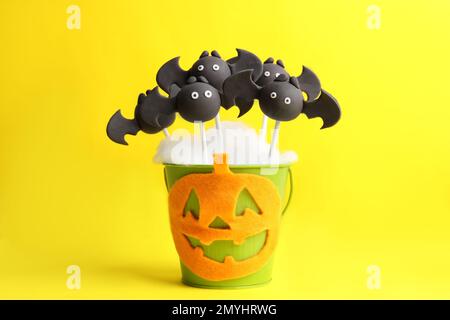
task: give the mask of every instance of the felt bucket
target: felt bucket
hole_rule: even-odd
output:
[[[183,284],[204,288],[221,288],[226,289],[258,286],[269,282],[272,278],[272,270],[274,259],[273,251],[277,241],[281,217],[288,207],[292,194],[292,175],[289,165],[270,166],[244,165],[182,165],[166,164],[164,170],[165,181],[169,196],[169,209],[172,233],[180,260]],[[217,211],[218,214],[210,224],[211,218],[206,224],[198,225],[203,216],[208,211]],[[177,224],[177,220],[191,221],[192,225],[183,229],[191,229],[191,234],[185,234]],[[219,212],[230,212],[231,206],[235,207],[232,222],[221,216]],[[269,215],[270,224],[264,224],[260,218]],[[251,232],[258,228],[268,229],[261,232]],[[230,238],[231,233],[243,239]],[[221,197],[225,197],[225,201],[215,201]],[[285,190],[290,181],[289,193]],[[217,189],[222,193],[217,195]],[[214,203],[209,203],[212,197]],[[245,223],[238,223],[239,219]],[[231,197],[230,202],[226,197]],[[216,173],[227,173],[222,175]]]

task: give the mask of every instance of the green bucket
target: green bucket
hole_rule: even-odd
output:
[[[195,274],[190,270],[180,260],[182,275],[182,282],[187,285],[196,287],[207,288],[216,288],[227,289],[260,286],[269,282],[272,278],[272,270],[274,257],[272,255],[264,266],[257,272],[241,278],[219,281],[213,281],[201,278]],[[284,214],[290,202],[292,195],[292,174],[289,164],[277,166],[260,166],[252,165],[228,166],[233,173],[238,173],[252,174],[263,176],[271,180],[278,191],[281,199],[286,199],[284,207],[280,213],[280,215]],[[258,234],[246,240],[245,247],[235,247],[231,240],[224,240],[214,241],[213,245],[205,247],[197,240],[189,238],[192,246],[201,246],[206,257],[218,261],[222,261],[226,255],[231,255],[236,260],[243,260],[250,256],[257,254],[264,244],[265,234]],[[185,165],[165,164],[164,174],[166,186],[169,192],[176,181],[187,175],[195,173],[209,173],[213,172],[213,165]],[[242,193],[238,199],[236,212],[242,212],[246,208],[253,208],[255,205],[251,196]],[[199,209],[198,199],[189,196],[186,206],[193,215],[198,215]],[[290,183],[289,193],[286,197],[286,188],[288,180]],[[220,227],[222,222],[218,221],[216,227]]]

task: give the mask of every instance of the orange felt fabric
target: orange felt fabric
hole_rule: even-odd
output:
[[[177,181],[172,188],[169,195],[169,210],[172,233],[177,250],[182,261],[192,272],[205,279],[216,281],[240,278],[256,272],[268,261],[274,250],[277,242],[281,215],[281,200],[276,188],[269,179],[257,175],[247,174],[235,174],[230,171],[226,161],[226,155],[220,158],[215,157],[214,172],[207,174],[190,174]],[[267,230],[266,242],[258,254],[244,261],[236,261],[230,256],[226,257],[223,263],[215,261],[204,256],[203,251],[200,247],[193,248],[185,236],[190,236],[200,240],[204,244],[208,245],[217,240],[231,240],[238,245],[244,243],[246,238]],[[247,208],[242,216],[235,216],[234,210],[240,193],[246,187],[260,209],[260,214]],[[194,189],[199,200],[200,214],[198,221],[190,214],[184,216],[184,207],[192,189]],[[208,228],[217,216],[229,225],[231,229]],[[217,163],[217,159],[222,159],[221,163]]]

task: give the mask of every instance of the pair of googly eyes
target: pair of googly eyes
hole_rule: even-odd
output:
[[[191,94],[191,98],[195,100],[199,98],[199,93],[197,91],[193,91]],[[204,93],[204,96],[207,98],[211,98],[212,96],[212,92],[210,90],[206,90]]]
[[[291,102],[291,98],[289,97],[285,97],[284,102],[286,104],[290,104]],[[275,92],[271,92],[270,95],[271,98],[273,99],[277,98],[277,93]]]
[[[218,71],[220,68],[221,67],[217,64],[214,64],[212,67],[212,68],[214,71]],[[200,65],[197,67],[198,71],[203,71],[205,67],[204,65]]]
[[[272,74],[268,71],[265,71],[264,74],[265,77],[268,77]],[[280,74],[281,73],[275,73],[275,77],[277,78]]]

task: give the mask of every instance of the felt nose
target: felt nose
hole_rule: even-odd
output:
[[[209,228],[222,229],[230,229],[229,223],[228,225],[223,219],[218,216],[216,216],[216,217],[213,221],[209,226]]]

